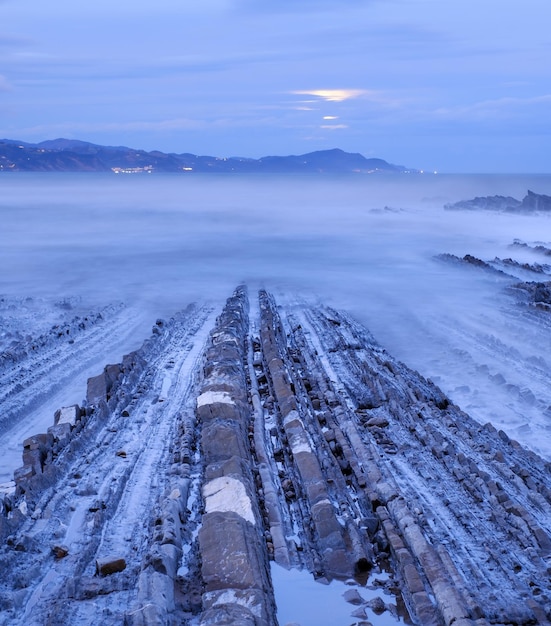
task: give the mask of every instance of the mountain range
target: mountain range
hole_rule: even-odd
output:
[[[416,172],[405,167],[391,164],[380,158],[367,158],[358,153],[348,153],[338,148],[313,152],[301,155],[269,156],[259,158],[199,156],[191,153],[167,153],[134,149],[122,146],[104,146],[78,140],[60,139],[44,141],[36,144],[7,139],[0,139],[0,171],[85,172],[141,173],[164,172],[218,172],[267,173],[384,173]]]

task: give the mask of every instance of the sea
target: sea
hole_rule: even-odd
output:
[[[522,199],[528,190],[551,196],[551,175],[445,175],[441,174],[268,176],[158,174],[0,173],[0,298],[19,303],[27,298],[69,301],[76,298],[92,307],[121,302],[140,310],[144,323],[129,339],[125,352],[138,348],[157,318],[169,316],[192,302],[210,302],[220,307],[238,284],[248,284],[251,299],[258,288],[266,288],[282,300],[320,302],[345,311],[364,324],[386,350],[439,385],[454,402],[481,423],[490,422],[526,447],[551,460],[551,312],[535,309],[521,300],[512,280],[467,264],[442,261],[440,254],[471,255],[485,261],[510,258],[528,264],[551,262],[534,249],[538,244],[551,248],[551,216],[445,210],[445,205],[478,196],[501,195]],[[350,625],[351,606],[344,603],[342,582],[324,588],[306,572],[288,571],[272,568],[280,623],[323,626]],[[519,280],[551,280],[551,276],[533,274],[515,265]],[[386,614],[372,621],[385,626],[398,622]],[[78,402],[84,396],[84,387],[72,397],[66,403]]]
[[[483,260],[514,258],[525,263],[545,263],[545,258],[529,247],[512,246],[514,241],[551,246],[551,216],[446,210],[444,205],[478,196],[501,195],[522,199],[528,190],[551,196],[551,175],[452,175],[442,174],[344,175],[314,175],[17,173],[0,173],[0,294],[10,297],[80,297],[94,305],[123,301],[150,314],[152,322],[198,300],[222,303],[238,284],[248,284],[253,297],[256,289],[266,288],[282,298],[302,297],[345,310],[364,324],[390,353],[438,384],[454,401],[481,423],[491,422],[517,440],[551,460],[551,329],[544,312],[533,313],[500,278],[471,266],[444,262],[436,257],[444,252],[462,257],[468,253]],[[148,335],[135,336],[136,346]]]

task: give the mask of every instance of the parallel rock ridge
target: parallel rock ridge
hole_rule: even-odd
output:
[[[202,626],[221,624],[275,624],[275,605],[270,585],[267,548],[263,531],[248,434],[252,426],[250,408],[248,404],[245,370],[246,343],[248,330],[247,297],[244,289],[240,289],[229,300],[212,333],[210,346],[207,348],[203,382],[197,404],[197,413],[201,428],[201,445],[204,467],[204,478],[202,491],[205,507],[198,539],[202,563],[202,576],[204,584]]]
[[[520,263],[510,258],[504,259],[496,257],[489,262],[480,259],[470,254],[466,254],[461,258],[445,252],[434,257],[443,262],[469,266],[481,270],[498,279],[509,282],[508,291],[513,293],[517,296],[521,295],[520,299],[531,306],[541,310],[547,311],[551,310],[551,280],[526,280],[519,283],[513,272],[519,270],[529,276],[536,276],[542,279],[551,277],[551,268],[548,264],[532,263]]]
[[[114,305],[83,315],[72,315],[71,303],[56,303],[56,308],[62,311],[62,319],[50,328],[33,336],[16,329],[11,332],[4,315],[0,315],[2,330],[0,341],[0,403],[2,407],[0,418],[0,430],[6,430],[16,421],[30,412],[40,400],[48,397],[62,387],[71,369],[64,360],[64,345],[74,362],[79,364],[72,371],[82,369],[93,353],[95,344],[100,345],[107,336],[112,344],[116,345],[118,337],[125,335],[126,320],[122,315],[124,307]],[[37,315],[46,315],[37,304]],[[27,320],[23,318],[23,329]]]
[[[296,302],[278,305],[268,292],[259,293],[258,317],[250,320],[247,289],[238,287],[216,320],[209,310],[193,306],[167,322],[159,320],[152,336],[139,350],[89,381],[86,405],[60,408],[49,431],[24,441],[23,468],[16,473],[16,491],[3,499],[0,518],[0,624],[167,624],[277,626],[277,608],[270,573],[270,560],[285,568],[305,568],[319,580],[355,580],[359,588],[372,572],[388,571],[402,617],[420,625],[470,626],[551,623],[551,481],[549,464],[488,424],[478,424],[451,402],[434,384],[389,356],[355,320],[336,310]],[[351,588],[349,602],[361,597]],[[382,600],[371,605],[386,608]]]

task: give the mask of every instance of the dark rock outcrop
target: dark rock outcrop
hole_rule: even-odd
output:
[[[470,200],[464,200],[451,204],[447,204],[443,207],[448,210],[486,210],[502,212],[505,211],[513,211],[520,208],[522,204],[519,200],[509,196],[494,195],[493,196],[476,197]]]
[[[512,278],[508,274],[501,270],[494,267],[490,264],[470,254],[467,254],[462,257],[447,253],[443,253],[435,256],[436,259],[448,263],[452,263],[469,266],[484,270],[484,271],[497,277],[509,279]]]
[[[522,201],[521,206],[521,210],[529,212],[533,211],[542,212],[547,212],[551,211],[551,196],[541,194],[537,194],[529,190],[528,190],[526,195]]]
[[[545,282],[528,282],[518,283],[514,285],[514,288],[521,291],[526,294],[530,303],[541,308],[546,308],[551,307],[551,281]]]
[[[453,203],[448,203],[443,207],[447,210],[483,210],[499,212],[528,213],[543,212],[547,212],[551,211],[551,197],[543,194],[538,194],[528,190],[526,195],[522,201],[509,196],[494,195],[494,196],[476,197],[470,200],[464,200]]]

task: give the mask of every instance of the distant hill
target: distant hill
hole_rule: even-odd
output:
[[[114,172],[119,173],[188,172],[294,173],[392,173],[414,171],[401,166],[394,165],[377,158],[366,158],[358,153],[348,153],[338,149],[317,151],[302,155],[278,156],[268,156],[257,159],[234,157],[225,158],[184,153],[180,154],[138,150],[122,146],[103,146],[78,140],[60,139],[50,140],[35,144],[0,138],[0,171]]]

